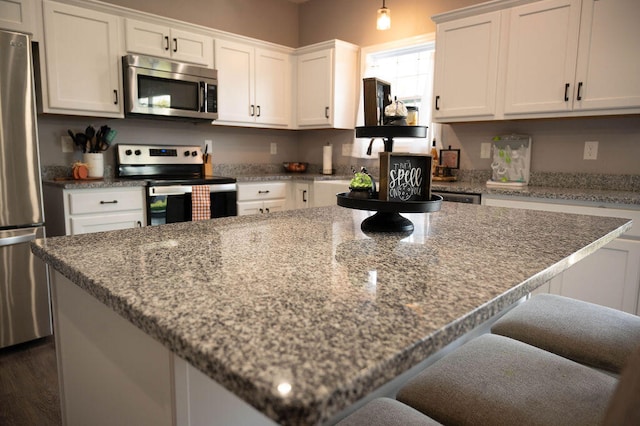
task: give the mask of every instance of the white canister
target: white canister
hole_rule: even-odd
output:
[[[87,164],[88,168],[88,177],[93,178],[102,178],[104,174],[104,157],[103,153],[83,153],[83,162]]]

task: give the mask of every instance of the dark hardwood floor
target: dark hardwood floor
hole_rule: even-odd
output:
[[[13,346],[8,348],[0,349],[0,426],[61,425],[61,419],[54,337],[47,337],[38,340]]]

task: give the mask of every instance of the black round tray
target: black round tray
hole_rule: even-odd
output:
[[[337,196],[337,204],[343,207],[361,210],[376,211],[377,213],[364,220],[361,225],[361,229],[365,232],[399,232],[404,233],[413,231],[414,227],[413,223],[408,219],[398,213],[422,213],[439,211],[443,200],[442,196],[438,195],[432,194],[430,200],[426,201],[387,201],[375,199],[350,198],[347,193],[340,193],[335,196]]]

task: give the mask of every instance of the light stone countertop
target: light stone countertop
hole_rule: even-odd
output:
[[[629,191],[594,189],[584,187],[580,188],[573,188],[538,186],[530,186],[520,189],[488,188],[485,183],[460,181],[456,182],[432,182],[432,191],[443,191],[525,198],[543,201],[599,203],[634,209],[640,209],[640,191]],[[238,183],[247,183],[296,180],[309,182],[339,180],[350,180],[353,175],[326,175],[314,173],[282,173],[266,174],[262,173],[234,175]],[[58,181],[48,180],[42,181],[46,185],[51,185],[69,189],[109,188],[114,187],[141,186],[146,184],[145,180],[115,179],[78,181],[72,180],[64,180]]]
[[[496,314],[560,272],[625,232],[632,223],[626,219],[564,214],[443,202],[440,212],[404,215],[414,222],[416,230],[408,237],[391,234],[364,235],[359,223],[371,213],[334,206],[176,224],[39,240],[31,244],[33,252],[70,280],[214,380],[274,420],[283,424],[318,424],[326,420]],[[282,381],[291,384],[291,392],[283,396],[277,390]]]

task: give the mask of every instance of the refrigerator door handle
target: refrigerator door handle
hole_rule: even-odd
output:
[[[20,235],[9,237],[4,238],[0,238],[0,247],[5,246],[9,246],[29,242],[36,239],[36,233],[31,230],[25,235]]]

